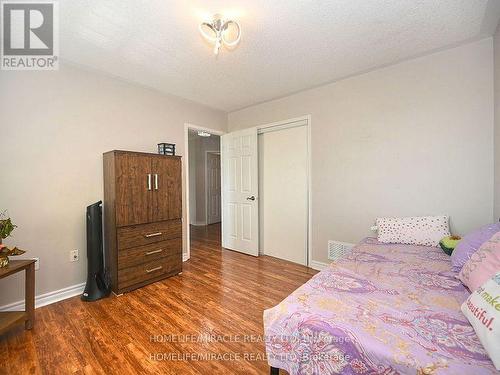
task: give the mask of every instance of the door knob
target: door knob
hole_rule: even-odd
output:
[[[255,196],[253,196],[245,198],[248,200],[255,201],[256,197],[255,199]]]

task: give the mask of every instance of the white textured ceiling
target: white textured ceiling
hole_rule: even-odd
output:
[[[219,109],[230,111],[285,95],[442,48],[493,34],[500,15],[499,0],[234,0],[230,1],[206,0],[60,0],[60,52],[63,60],[75,63]],[[198,33],[197,26],[206,16],[219,12],[229,15],[241,23],[243,35],[240,45],[233,51],[223,50],[217,59],[213,54],[210,47]]]

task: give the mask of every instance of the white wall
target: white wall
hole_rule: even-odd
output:
[[[495,204],[494,209],[496,221],[500,218],[500,24],[494,36],[494,79],[495,117],[495,182],[494,186],[495,194]]]
[[[102,153],[114,149],[156,152],[156,144],[163,141],[175,143],[179,155],[184,155],[184,122],[194,123],[216,129],[225,130],[227,117],[225,113],[102,75],[63,65],[58,72],[0,72],[0,161],[0,210],[6,209],[19,227],[6,243],[28,250],[27,256],[40,256],[41,268],[36,274],[36,288],[38,294],[85,282],[86,272],[85,206],[103,198],[102,167]],[[0,306],[21,299],[23,295],[20,277],[0,281]],[[80,249],[80,262],[69,263],[69,250]]]
[[[377,216],[450,214],[453,232],[464,233],[493,219],[493,50],[492,37],[480,41],[405,62],[283,98],[230,113],[228,117],[228,126],[230,131],[309,114],[312,116],[312,229],[313,261],[327,261],[327,239],[355,242],[372,233],[368,230]]]

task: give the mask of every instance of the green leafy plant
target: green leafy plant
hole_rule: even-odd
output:
[[[16,227],[12,222],[10,217],[6,217],[8,218],[2,219],[0,218],[0,238],[4,239],[10,236],[12,232]],[[0,217],[4,217],[7,215],[4,212]]]
[[[12,232],[16,227],[16,225],[12,223],[11,219],[7,215],[4,211],[0,216],[0,268],[8,266],[9,262],[9,256],[21,255],[26,252],[16,247],[12,248],[7,247],[7,246],[2,244],[2,240],[10,236]]]

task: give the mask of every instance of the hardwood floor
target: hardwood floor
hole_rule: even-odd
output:
[[[0,374],[216,374],[220,373],[241,374],[269,374],[269,368],[264,358],[264,345],[260,338],[263,333],[262,313],[264,309],[274,306],[317,272],[309,268],[266,256],[256,258],[220,248],[220,225],[192,228],[191,259],[184,263],[183,274],[147,286],[119,297],[114,296],[92,303],[86,303],[75,297],[36,310],[35,328],[31,331],[23,331],[23,325],[0,336]]]

